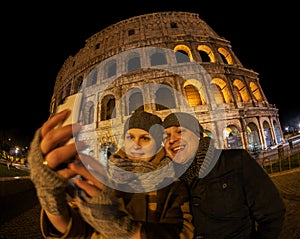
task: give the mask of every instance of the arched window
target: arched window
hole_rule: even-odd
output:
[[[127,71],[129,72],[134,70],[142,68],[141,67],[140,58],[139,56],[135,56],[131,58],[130,58],[127,63]]]
[[[152,54],[150,58],[151,62],[151,66],[162,65],[167,64],[167,62],[165,54],[164,54],[160,52],[156,52]]]
[[[139,92],[136,92],[131,95],[130,94],[129,101],[128,113],[131,114],[137,109],[141,107],[140,106],[144,105],[143,96],[141,92],[140,93],[140,89]]]
[[[211,48],[205,45],[199,45],[197,48],[201,58],[202,62],[215,62],[215,57],[212,50],[211,49]]]
[[[83,77],[81,76],[79,76],[79,77],[75,79],[74,84],[74,90],[76,94],[80,89],[83,81]]]
[[[95,68],[87,75],[87,80],[86,87],[89,87],[95,84],[96,84],[97,80],[98,70],[99,69]]]
[[[160,87],[156,92],[155,96],[156,110],[162,110],[176,108],[175,98],[174,97],[174,93],[172,89],[170,88],[164,87]]]
[[[273,124],[275,133],[276,141],[274,141],[274,144],[279,143],[282,141],[281,139],[279,126],[278,125],[276,121],[274,119]]]
[[[181,50],[177,50],[175,54],[176,54],[176,59],[177,63],[191,62],[190,61],[190,59],[188,55],[185,51]]]
[[[247,130],[248,146],[250,150],[250,151],[255,152],[262,149],[261,143],[259,135],[259,131],[257,125],[255,123],[251,122],[247,125]]]
[[[242,143],[239,130],[238,129],[235,125],[228,125],[223,131],[223,135],[225,142],[226,147],[229,148],[242,148]]]
[[[266,143],[266,147],[268,148],[268,147],[272,146],[273,140],[272,141],[271,129],[269,123],[266,121],[264,121],[263,124],[263,130]]]
[[[229,52],[224,48],[219,48],[218,51],[219,52],[224,63],[230,64],[231,65],[233,64],[233,60]]]
[[[250,101],[250,97],[249,96],[245,85],[242,81],[237,79],[238,80],[234,80],[233,84],[234,88],[233,89],[236,96],[238,102],[248,102]]]
[[[110,94],[111,95],[107,95],[102,99],[101,104],[101,121],[106,120],[108,120],[116,117],[115,106],[115,98],[114,96]]]
[[[90,124],[94,122],[94,106],[91,106],[88,111],[88,124]]]
[[[202,105],[202,103],[200,95],[197,89],[197,88],[192,85],[186,85],[184,88],[189,105],[193,107],[193,106]]]
[[[113,61],[108,61],[110,62],[106,63],[105,68],[105,78],[108,78],[116,75],[117,66],[116,61],[117,60],[111,60]]]
[[[94,105],[92,101],[90,101],[86,103],[84,107],[83,116],[83,123],[84,125],[91,124],[94,122]]]
[[[251,91],[256,101],[257,100],[259,102],[261,102],[263,100],[262,95],[260,89],[256,83],[252,82],[250,82],[250,85]]]

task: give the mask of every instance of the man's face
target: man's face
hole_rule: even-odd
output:
[[[184,127],[173,126],[165,129],[164,138],[164,146],[168,156],[173,160],[178,163],[184,163],[193,158],[195,155],[197,151],[199,142],[199,137],[190,130]]]

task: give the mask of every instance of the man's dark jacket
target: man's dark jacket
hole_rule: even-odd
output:
[[[195,238],[222,239],[228,238],[233,239],[251,239],[255,238],[268,239],[278,239],[283,225],[285,212],[285,207],[279,192],[269,176],[249,153],[243,149],[231,149],[229,150],[222,150],[217,161],[208,174],[202,178],[196,177],[190,185],[191,203],[195,229]]]

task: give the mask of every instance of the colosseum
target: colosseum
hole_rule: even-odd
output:
[[[129,115],[138,108],[142,107],[147,111],[157,114],[163,118],[169,113],[175,111],[185,111],[194,114],[202,125],[207,136],[214,138],[215,145],[219,148],[244,148],[251,152],[267,149],[282,143],[284,139],[279,119],[278,110],[274,105],[269,103],[259,82],[259,74],[253,70],[245,68],[233,51],[229,41],[219,36],[197,13],[169,11],[146,14],[126,19],[109,26],[87,39],[84,47],[65,61],[57,75],[50,107],[50,114],[55,113],[58,106],[71,96],[82,96],[79,113],[79,120],[85,126],[79,138],[90,142],[90,153],[102,156],[112,152],[119,147],[124,122]]]

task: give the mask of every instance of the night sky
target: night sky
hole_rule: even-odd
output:
[[[185,11],[198,13],[200,17],[222,37],[231,42],[232,49],[245,68],[253,70],[259,74],[260,83],[269,103],[275,104],[278,109],[282,127],[300,122],[299,97],[299,66],[297,58],[299,54],[299,40],[296,36],[299,29],[296,2],[286,1],[280,4],[268,4],[258,0],[250,1],[210,1],[192,0],[174,1],[126,1],[122,3],[111,1],[106,3],[102,1],[81,1],[81,5],[73,1],[60,1],[56,4],[52,1],[40,1],[40,5],[26,2],[21,3],[9,2],[2,6],[1,23],[1,42],[2,46],[1,57],[1,83],[0,102],[1,106],[0,129],[5,131],[12,129],[27,140],[31,139],[35,131],[49,116],[50,102],[57,73],[68,56],[76,54],[85,44],[85,40],[104,28],[121,20],[142,14],[163,11]]]

